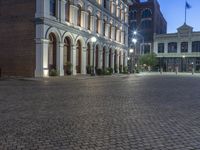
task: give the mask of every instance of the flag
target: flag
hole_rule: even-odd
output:
[[[185,5],[186,9],[190,9],[191,7],[191,6],[186,0],[186,4]]]

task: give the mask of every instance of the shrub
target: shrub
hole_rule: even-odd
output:
[[[58,74],[56,69],[51,69],[49,73],[49,76],[58,76]]]
[[[111,75],[112,74],[109,69],[110,68],[107,68],[103,70],[103,74],[106,75]]]
[[[98,75],[102,75],[103,74],[103,70],[99,68],[97,69],[96,70],[96,74]]]
[[[72,73],[72,66],[73,66],[71,62],[67,62],[66,65],[67,69],[66,67],[66,71],[67,75],[71,75]]]
[[[124,74],[128,74],[128,67],[126,66],[124,67],[123,68],[123,72]]]
[[[93,68],[92,66],[88,65],[87,67],[86,65],[87,74],[91,74],[91,72]]]
[[[113,68],[107,68],[110,74],[113,74]]]
[[[119,67],[119,73],[122,73],[122,70],[123,66],[121,64]]]

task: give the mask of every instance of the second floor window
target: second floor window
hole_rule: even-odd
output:
[[[172,43],[168,43],[168,53],[177,53],[177,43],[175,42],[170,42]]]
[[[195,41],[193,42],[192,43],[192,52],[200,52],[200,41]]]
[[[104,0],[104,8],[107,8],[107,0]]]
[[[56,16],[56,0],[50,0],[50,15],[52,16]]]
[[[188,42],[182,42],[181,45],[181,52],[184,52],[182,53],[187,52],[188,52]]]
[[[164,53],[164,43],[158,43],[158,53]]]
[[[65,9],[66,12],[66,21],[70,22],[69,21],[70,11],[70,4],[68,0],[66,3],[66,8],[65,6],[66,10]]]

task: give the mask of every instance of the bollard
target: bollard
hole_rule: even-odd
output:
[[[175,68],[176,72],[175,70],[177,76],[178,72],[178,67]]]
[[[192,68],[192,75],[194,75],[194,68]]]
[[[163,74],[163,68],[160,69],[160,74]]]

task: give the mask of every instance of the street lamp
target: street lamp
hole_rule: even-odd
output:
[[[184,72],[184,60],[186,56],[184,54],[182,57],[182,72]]]
[[[95,54],[95,44],[97,40],[97,39],[94,35],[91,39],[91,41],[93,45],[93,64],[91,74],[91,76],[95,76],[96,72],[95,74],[95,60],[94,62]]]
[[[137,39],[135,38],[133,38],[132,41],[135,45],[137,43]]]
[[[139,33],[135,30],[134,33],[133,31],[134,36],[140,36],[138,37],[142,38],[142,53],[141,50],[141,46],[140,49],[140,54],[144,53],[144,36]],[[137,42],[137,41],[136,40],[136,42]]]

